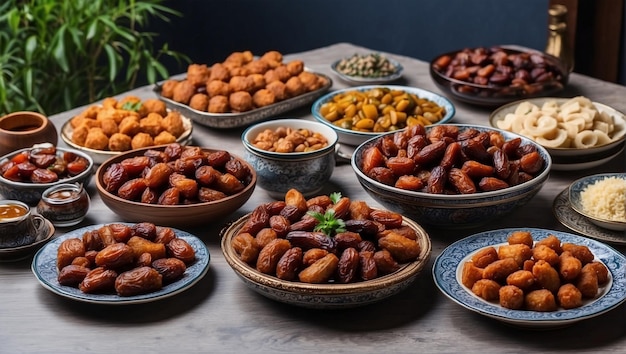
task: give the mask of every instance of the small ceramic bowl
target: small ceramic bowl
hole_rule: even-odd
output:
[[[74,149],[60,147],[56,147],[56,152],[58,157],[62,157],[64,153],[71,153],[81,157],[88,161],[88,166],[84,171],[76,175],[62,178],[55,182],[45,183],[20,182],[7,179],[0,175],[0,193],[7,199],[13,199],[22,201],[30,205],[36,205],[40,200],[43,192],[47,189],[53,186],[66,183],[87,185],[95,171],[93,159],[88,154]],[[0,165],[17,155],[23,152],[29,151],[40,146],[35,144],[35,147],[26,148],[15,151],[0,158]]]
[[[278,199],[282,198],[289,189],[296,189],[306,196],[317,194],[329,180],[335,167],[335,149],[338,138],[336,132],[326,125],[313,121],[298,119],[279,119],[256,124],[246,129],[242,135],[242,141],[245,148],[245,160],[249,162],[257,172],[258,184],[271,196]],[[283,153],[264,150],[254,145],[253,142],[256,136],[267,129],[275,130],[281,127],[297,130],[302,129],[319,133],[325,137],[328,143],[324,148],[306,152],[287,152]]]
[[[358,147],[352,156],[351,164],[359,182],[369,195],[388,209],[402,214],[412,218],[421,224],[447,228],[466,228],[479,226],[503,216],[524,205],[536,195],[548,179],[550,171],[551,159],[547,151],[535,142],[529,139],[516,134],[484,126],[459,124],[459,133],[469,129],[475,129],[481,132],[497,131],[501,133],[506,141],[516,138],[521,138],[521,146],[532,145],[545,161],[541,169],[531,180],[512,186],[497,190],[467,194],[435,194],[422,191],[414,191],[398,188],[392,185],[382,183],[368,176],[362,169],[365,151],[370,147],[376,145],[385,135],[369,140]],[[427,132],[433,127],[426,127]]]
[[[0,118],[0,157],[16,150],[29,147],[39,143],[49,143],[56,145],[58,141],[57,131],[53,123],[49,121],[47,117],[37,112],[23,111],[11,113]]]
[[[586,207],[582,197],[583,192],[589,188],[598,189],[597,192],[601,193],[601,197],[596,198],[598,203],[606,203],[595,207],[601,210],[606,211],[612,207],[614,203],[625,203],[626,193],[626,173],[608,173],[604,174],[597,174],[588,176],[578,179],[569,185],[568,196],[571,208],[585,217],[594,224],[600,227],[617,231],[626,231],[626,221],[616,220],[606,217],[599,216],[595,211]],[[609,178],[623,181],[622,187],[616,186],[609,186],[602,188],[597,184]],[[622,211],[626,205],[621,205]]]
[[[602,145],[585,148],[577,148],[573,147],[563,148],[559,148],[544,146],[551,156],[553,161],[552,169],[557,170],[576,170],[592,168],[603,164],[617,156],[623,151],[626,144],[626,116],[621,112],[609,106],[596,102],[591,102],[601,114],[605,114],[613,119],[614,130],[610,135],[611,141],[606,144]],[[507,116],[515,112],[519,105],[525,102],[541,108],[546,102],[554,102],[560,106],[572,98],[550,97],[538,97],[512,102],[502,106],[493,111],[490,115],[489,122],[492,127],[502,129],[501,126]]]

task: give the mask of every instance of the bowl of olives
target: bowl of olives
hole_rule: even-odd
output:
[[[59,147],[49,143],[41,143],[28,148],[19,149],[0,158],[0,193],[7,199],[19,200],[30,205],[36,205],[40,200],[43,192],[47,189],[58,184],[75,183],[87,185],[94,172],[94,162],[89,155],[78,150]]]
[[[134,150],[109,158],[96,170],[96,187],[101,198],[106,206],[126,221],[137,222],[145,221],[167,226],[192,226],[217,220],[236,211],[250,198],[256,186],[257,176],[251,165],[241,158],[227,151],[195,146],[184,146],[178,143]]]

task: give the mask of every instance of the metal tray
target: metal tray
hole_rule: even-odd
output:
[[[172,100],[161,95],[161,87],[158,83],[153,90],[159,99],[165,102],[167,107],[174,110],[177,110],[197,123],[212,128],[227,129],[247,126],[253,123],[268,119],[300,107],[310,104],[329,90],[333,83],[330,77],[320,73],[307,70],[312,73],[325,78],[327,83],[319,89],[263,107],[240,113],[209,113],[193,109],[187,105]]]

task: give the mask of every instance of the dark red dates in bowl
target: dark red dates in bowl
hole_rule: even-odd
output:
[[[568,81],[569,73],[558,58],[536,50],[518,46],[497,46],[488,47],[467,48],[439,55],[430,62],[430,75],[436,85],[450,97],[470,104],[493,107],[521,99],[553,95],[563,90]]]
[[[508,214],[527,203],[542,187],[548,179],[552,162],[546,149],[529,139],[516,134],[485,126],[457,124],[448,124],[430,127],[410,129],[402,132],[390,133],[369,140],[357,147],[351,159],[352,167],[361,185],[370,196],[388,209],[410,217],[422,224],[446,228],[465,228],[478,226]]]
[[[59,184],[72,183],[87,185],[94,172],[94,163],[91,157],[87,154],[77,150],[59,147],[49,143],[35,144],[33,147],[21,149],[0,157],[0,193],[7,199],[19,200],[30,205],[35,205],[40,201],[42,194],[46,189]]]
[[[217,220],[239,209],[251,196],[256,186],[257,176],[253,168],[243,159],[227,151],[194,146],[183,146],[177,143],[172,144],[133,150],[108,159],[96,171],[96,188],[105,205],[125,220],[137,222],[143,221],[156,223],[166,226],[190,226]]]

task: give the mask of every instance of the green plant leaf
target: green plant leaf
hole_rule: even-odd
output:
[[[37,39],[35,35],[31,35],[26,41],[25,46],[25,57],[27,62],[31,62],[35,52],[37,48]]]
[[[118,73],[118,62],[122,61],[120,57],[118,57],[118,55],[112,45],[108,44],[104,44],[104,48],[107,54],[109,67],[109,72],[108,77],[110,81],[114,81]]]
[[[53,56],[61,69],[65,72],[69,72],[69,66],[65,50],[65,28],[63,25],[56,34],[52,40],[52,48]]]

